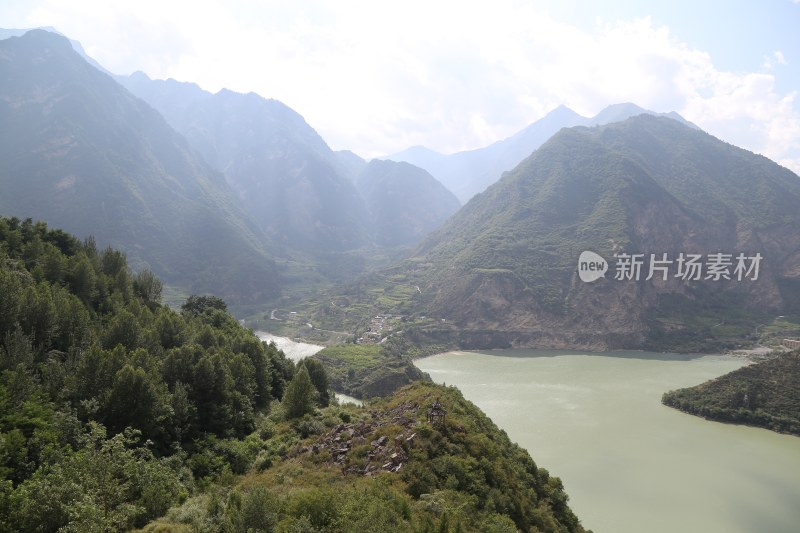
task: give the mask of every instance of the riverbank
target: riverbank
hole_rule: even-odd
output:
[[[313,356],[325,347],[323,346],[294,340],[287,337],[278,336],[268,332],[262,331],[256,331],[255,334],[261,340],[267,342],[274,342],[278,348],[282,350],[288,358],[296,362],[304,358]]]

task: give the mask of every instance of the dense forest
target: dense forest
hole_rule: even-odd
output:
[[[92,237],[82,240],[29,219],[0,218],[0,497],[0,531],[106,532],[144,528],[148,531],[517,531],[583,531],[558,478],[551,477],[455,389],[421,383],[366,408],[331,404],[327,373],[319,360],[290,361],[272,344],[265,344],[228,314],[225,301],[213,296],[191,295],[177,312],[161,304],[162,282],[148,270],[131,273],[124,254],[109,247],[99,251]],[[445,424],[426,424],[426,406],[435,398],[443,398],[449,411]]]
[[[0,451],[0,468],[4,472],[0,493],[0,529],[10,531],[93,531],[120,530],[142,525],[226,473],[243,473],[258,451],[246,437],[253,434],[272,401],[289,393],[296,367],[275,346],[262,343],[227,313],[224,301],[212,296],[190,296],[180,313],[160,305],[161,283],[149,270],[131,274],[124,254],[113,249],[98,250],[91,237],[82,242],[62,231],[49,229],[44,223],[0,218]]]
[[[794,351],[751,365],[746,366],[697,386],[668,392],[663,395],[663,403],[686,412],[714,420],[751,425],[800,436],[800,351]]]

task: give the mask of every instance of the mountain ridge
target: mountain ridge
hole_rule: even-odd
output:
[[[125,249],[135,269],[150,268],[171,284],[184,285],[194,291],[213,291],[234,301],[276,296],[279,291],[273,263],[263,246],[265,240],[239,207],[222,177],[197,157],[184,139],[171,128],[158,113],[80,57],[66,38],[43,30],[32,30],[21,36],[0,41],[4,54],[0,64],[3,73],[0,90],[5,96],[0,112],[5,123],[0,148],[5,163],[0,172],[4,192],[0,207],[5,214],[42,219],[80,235],[94,235],[102,245],[113,244]]]
[[[336,301],[349,304],[348,310],[370,305],[374,315],[403,314],[415,322],[402,325],[402,335],[412,344],[474,349],[514,347],[599,350],[620,349],[695,352],[733,348],[749,342],[754,326],[770,314],[799,312],[800,283],[800,178],[782,166],[668,118],[640,115],[621,122],[595,127],[563,128],[523,162],[469,202],[416,248],[409,258],[343,290]],[[705,269],[717,253],[727,254],[729,280],[676,278],[680,254],[699,254]],[[649,262],[643,265],[636,279],[618,278],[615,254],[639,254],[643,263],[667,253],[667,279],[647,279]],[[578,277],[578,259],[585,250],[599,254],[607,264],[606,276],[587,284]],[[737,281],[734,269],[739,253],[750,267],[759,254],[760,278]],[[325,316],[348,320],[336,308],[324,308]],[[386,296],[375,299],[377,287],[383,287]]]
[[[264,98],[254,93],[243,94],[224,89],[214,94],[204,91],[194,84],[172,80],[152,80],[141,72],[130,76],[117,76],[119,82],[144,99],[165,116],[168,122],[186,137],[211,165],[221,170],[247,210],[276,243],[284,247],[298,248],[307,252],[352,250],[368,245],[366,207],[349,178],[346,168],[317,132],[295,111],[277,100]]]
[[[583,117],[562,104],[543,117],[507,138],[484,147],[445,155],[421,146],[413,147],[401,152],[383,157],[387,159],[409,162],[427,170],[453,192],[463,204],[476,194],[484,190],[499,179],[503,173],[512,169],[562,128],[577,126],[596,126],[620,121],[643,113],[671,118],[693,128],[698,128],[675,112],[665,113],[658,113],[644,109],[632,103],[622,103],[608,106],[593,117]]]

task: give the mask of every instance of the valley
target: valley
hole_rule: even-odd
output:
[[[722,139],[663,106],[654,112],[627,101],[581,114],[562,104],[538,102],[535,122],[502,139],[477,111],[469,116],[485,145],[446,153],[422,146],[368,158],[330,143],[302,114],[277,98],[134,73],[118,75],[93,60],[79,42],[50,29],[0,29],[0,477],[0,531],[479,531],[618,532],[635,531],[784,532],[797,525],[800,426],[799,347],[800,331],[800,179],[790,158],[775,161]],[[415,138],[394,123],[369,127],[375,137]],[[423,124],[397,109],[399,120],[412,132]],[[343,96],[314,87],[330,108]],[[452,131],[455,117],[441,117],[443,131]]]

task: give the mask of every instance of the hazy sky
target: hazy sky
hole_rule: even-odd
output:
[[[334,149],[350,149],[365,157],[389,154],[419,143],[445,153],[480,147],[513,134],[562,103],[587,117],[614,103],[629,101],[656,111],[676,111],[717,137],[772,158],[800,173],[800,0],[583,1],[443,0],[228,1],[182,0],[1,0],[0,28],[51,26],[82,43],[87,52],[113,73],[127,74],[140,69],[152,77],[192,81],[213,92],[223,87],[279,100],[300,112]]]

